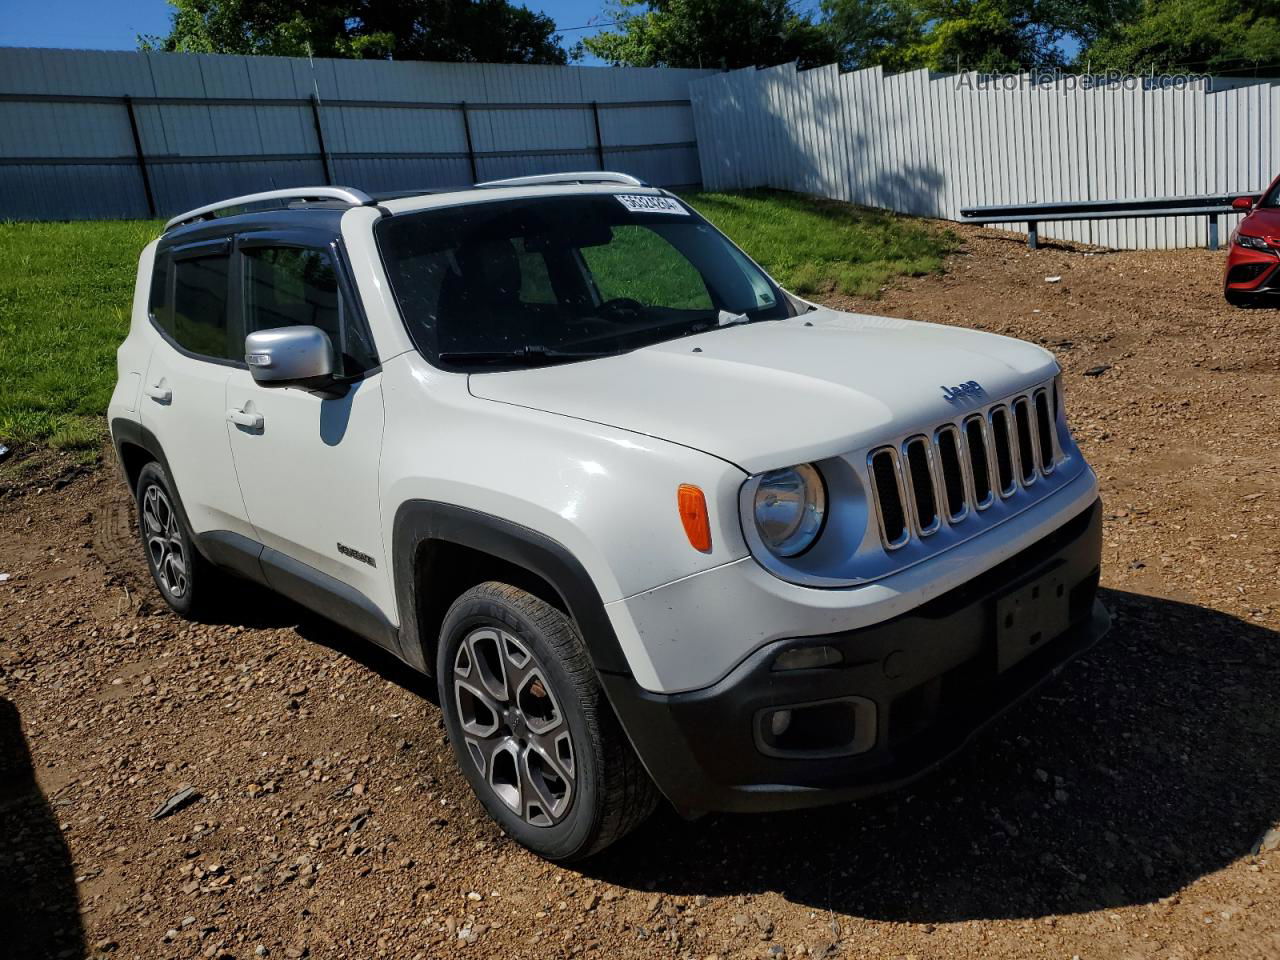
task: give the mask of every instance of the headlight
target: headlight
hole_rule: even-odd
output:
[[[1236,239],[1237,244],[1243,247],[1265,251],[1270,251],[1270,247],[1268,243],[1264,238],[1238,233],[1237,232]]]
[[[767,547],[776,555],[786,557],[798,555],[812,545],[822,528],[826,507],[826,494],[821,476],[812,464],[803,464],[765,473],[760,476],[754,499],[754,517],[758,532]]]

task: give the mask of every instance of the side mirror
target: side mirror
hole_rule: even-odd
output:
[[[307,389],[323,391],[334,387],[334,351],[328,335],[317,326],[301,325],[254,332],[245,337],[245,359],[254,380],[264,387],[299,386]]]
[[[1254,197],[1244,196],[1237,197],[1233,200],[1231,205],[1234,210],[1247,211],[1252,209],[1254,205]]]

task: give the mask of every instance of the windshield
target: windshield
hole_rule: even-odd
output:
[[[785,318],[795,311],[773,282],[713,227],[677,199],[655,195],[598,194],[481,202],[383,218],[375,228],[378,245],[402,316],[419,350],[433,363],[467,369],[566,361],[617,353],[734,323]]]

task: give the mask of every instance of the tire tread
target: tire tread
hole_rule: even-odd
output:
[[[565,613],[540,598],[509,584],[489,580],[467,590],[454,603],[445,617],[445,623],[451,622],[456,608],[477,602],[488,603],[515,611],[533,626],[556,652],[576,691],[594,739],[590,746],[600,760],[601,781],[599,793],[600,816],[597,828],[583,847],[564,859],[575,860],[590,856],[624,837],[647,819],[658,804],[658,793],[630,743],[605,696],[575,624]]]

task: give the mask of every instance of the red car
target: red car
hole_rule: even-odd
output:
[[[1237,209],[1251,211],[1232,232],[1224,280],[1224,296],[1233,305],[1244,306],[1259,300],[1264,294],[1280,295],[1280,176],[1260,196],[1238,197],[1232,205]]]

